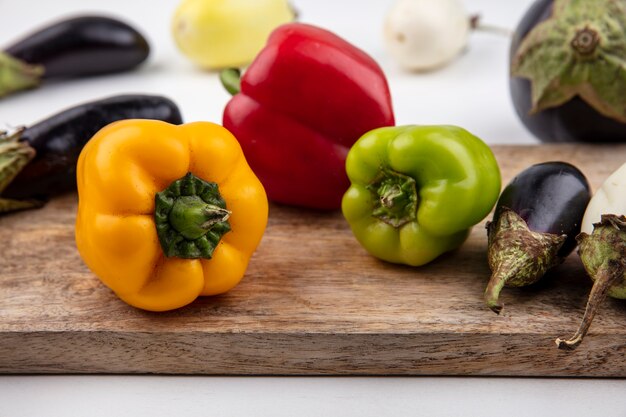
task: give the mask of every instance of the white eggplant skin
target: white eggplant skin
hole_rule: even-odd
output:
[[[405,69],[419,72],[430,71],[444,66],[457,57],[467,45],[470,29],[470,19],[460,0],[398,0],[393,6],[386,18],[384,30],[385,39],[388,50],[395,60]]]
[[[593,196],[586,209],[582,223],[581,231],[588,234],[592,233],[594,223],[600,223],[602,214],[626,215],[626,163],[625,163],[609,176],[598,190]]]

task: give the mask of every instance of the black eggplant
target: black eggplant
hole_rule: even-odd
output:
[[[112,18],[100,16],[81,16],[56,22],[29,35],[0,52],[0,97],[24,89],[36,87],[42,80],[89,76],[130,70],[147,59],[150,49],[147,41],[137,30],[127,24]]]
[[[498,301],[499,294],[504,285],[518,287],[532,284],[537,281],[551,268],[559,264],[576,246],[575,236],[579,233],[584,213],[591,196],[590,187],[584,175],[573,165],[563,162],[546,162],[529,167],[513,179],[504,189],[497,203],[493,219],[487,226],[488,236],[488,259],[492,274],[485,292],[485,301],[488,307],[498,314],[503,307]]]
[[[103,127],[115,121],[125,119],[152,119],[165,121],[174,124],[182,124],[182,117],[176,104],[167,98],[160,96],[138,95],[121,95],[82,104],[63,111],[27,128],[22,128],[11,134],[0,134],[0,213],[40,205],[43,199],[76,189],[76,165],[78,157],[83,147],[94,134]]]
[[[538,0],[528,10],[517,27],[512,40],[510,52],[511,75],[509,84],[512,100],[518,116],[531,133],[542,141],[549,142],[579,141],[584,142],[626,142],[626,107],[623,100],[626,95],[626,34],[623,29],[626,25],[626,4],[621,0],[588,0],[582,1],[560,0]]]

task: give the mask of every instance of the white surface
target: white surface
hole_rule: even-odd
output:
[[[308,378],[105,376],[1,376],[0,381],[0,417],[41,416],[163,416],[167,415],[198,416],[401,416],[576,416],[626,416],[625,382],[618,380],[575,380],[488,378]],[[403,73],[385,52],[382,37],[382,21],[391,1],[294,0],[303,20],[329,28],[364,49],[380,62],[389,77],[398,124],[418,123],[423,124],[446,123],[461,125],[491,143],[535,143],[515,116],[510,102],[507,83],[508,39],[484,33],[472,34],[468,51],[448,68],[426,75]],[[108,11],[133,23],[147,35],[154,50],[149,62],[137,72],[54,84],[0,101],[0,127],[30,124],[65,107],[81,102],[119,93],[134,92],[164,94],[178,102],[186,121],[205,120],[220,122],[222,109],[229,97],[218,84],[216,75],[195,70],[176,50],[169,34],[169,20],[177,2],[141,0],[66,0],[60,1],[0,0],[0,43],[8,44],[32,27],[60,16],[87,12]],[[465,0],[470,13],[481,12],[486,22],[512,28],[531,0]]]
[[[340,416],[345,417],[401,417],[405,416],[436,417],[450,416],[513,417],[565,416],[570,417],[610,417],[626,415],[625,382],[617,380],[602,380],[592,381],[578,380],[475,378],[310,378],[172,377],[142,376],[117,377],[111,376],[48,376],[44,377],[3,377],[0,381],[0,416],[7,417],[37,416],[56,417],[80,416],[99,417],[219,416],[278,417]]]

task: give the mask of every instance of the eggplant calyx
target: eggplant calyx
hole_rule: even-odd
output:
[[[0,197],[0,214],[3,214],[23,210],[33,209],[42,207],[45,203],[45,201],[32,199],[26,200],[5,199]]]
[[[5,132],[0,132],[0,193],[6,188],[17,175],[34,157],[36,152],[27,142],[20,140],[24,128],[20,128],[16,132],[9,134]]]
[[[532,284],[539,280],[549,269],[561,263],[564,259],[558,256],[558,252],[568,236],[530,231],[525,221],[517,214],[513,210],[503,207],[498,217],[487,225],[488,235],[488,261],[492,274],[484,295],[485,304],[498,315],[502,311],[502,305],[498,300],[500,292],[504,286],[519,287]]]
[[[35,156],[35,150],[27,143],[20,140],[24,128],[20,128],[15,132],[11,134],[4,132],[0,132],[0,195],[18,174]],[[19,200],[7,199],[0,197],[0,213],[5,213],[20,210],[41,207],[44,202],[36,200]]]
[[[594,228],[592,234],[580,233],[576,238],[579,245],[579,254],[587,272],[593,277],[599,267],[609,260],[614,259],[623,262],[626,258],[626,216],[622,215],[606,214],[602,214],[600,222],[592,224]]]
[[[40,83],[45,71],[44,67],[40,65],[32,65],[13,57],[6,53],[0,51],[0,98],[18,91],[37,87]]]
[[[569,340],[556,339],[557,346],[561,349],[574,349],[580,344],[587,333],[597,310],[607,295],[617,298],[626,298],[626,217],[609,214],[601,216],[601,222],[594,224],[594,229],[590,236],[583,232],[576,237],[579,244],[579,255],[588,274],[594,281],[580,326],[574,335]]]
[[[626,94],[626,60],[623,52],[626,48],[626,37],[623,29],[626,25],[626,5],[623,1],[615,0],[580,1],[574,0],[555,0],[552,17],[536,25],[523,40],[514,55],[511,65],[511,76],[525,78],[531,80],[531,114],[562,105],[573,98],[578,96],[602,115],[626,124],[626,108],[623,104],[623,98]]]
[[[582,56],[588,56],[592,55],[598,45],[600,40],[598,32],[586,26],[585,28],[578,30],[574,38],[571,42],[572,48],[578,52]]]

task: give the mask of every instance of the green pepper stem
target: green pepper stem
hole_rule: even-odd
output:
[[[230,211],[212,204],[207,204],[199,196],[180,196],[175,202],[169,215],[169,221],[173,228],[177,231],[185,238],[191,240],[196,239],[204,235],[217,223],[226,221],[230,216]]]
[[[380,195],[380,199],[381,205],[385,207],[390,209],[397,205],[397,200],[403,197],[404,194],[400,186],[396,184],[394,184],[387,187],[381,191]]]
[[[394,227],[398,228],[414,220],[417,215],[418,200],[419,200],[416,187],[416,181],[411,177],[391,170],[386,168],[382,168],[379,177],[371,184],[367,187],[373,195],[374,204],[372,215],[378,218],[382,221]]]
[[[294,6],[293,2],[289,1],[287,5],[293,16],[293,20],[296,21],[298,21],[301,16],[301,14],[299,10]]]
[[[15,58],[5,52],[0,52],[0,97],[2,97],[18,91],[33,88],[39,85],[43,76],[45,71],[43,66],[39,65],[32,65]]]
[[[241,71],[237,68],[229,68],[221,71],[219,77],[222,84],[225,89],[233,96],[239,93],[241,88]]]
[[[580,344],[587,333],[598,309],[601,304],[605,299],[611,287],[622,280],[625,271],[623,266],[618,260],[610,259],[598,269],[595,281],[591,290],[582,320],[578,329],[574,335],[568,340],[557,338],[555,342],[559,349],[566,349],[573,350]]]
[[[183,177],[173,182],[164,190],[155,195],[155,223],[160,243],[164,253],[168,257],[174,256],[187,259],[194,259],[201,258],[210,259],[222,236],[230,230],[229,218],[231,214],[219,192],[219,188],[217,184],[205,181],[189,173]]]
[[[232,212],[214,205],[208,204],[205,209],[204,213],[209,219],[201,225],[201,228],[205,230],[210,230],[212,226],[220,222],[224,222],[229,219]]]

